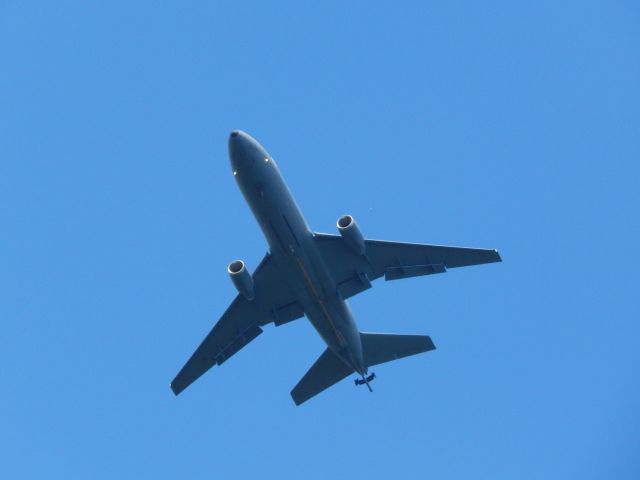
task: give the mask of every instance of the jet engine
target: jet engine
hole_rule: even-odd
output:
[[[356,254],[363,255],[365,252],[365,242],[362,234],[354,218],[350,215],[344,215],[337,220],[337,227],[341,236],[350,249],[352,249]]]
[[[244,262],[240,260],[235,260],[230,263],[227,270],[234,285],[240,294],[241,294],[248,300],[253,300],[254,296],[254,283],[252,277],[246,267]]]

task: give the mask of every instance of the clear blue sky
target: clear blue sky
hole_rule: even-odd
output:
[[[3,479],[232,478],[636,479],[640,477],[640,313],[638,303],[640,232],[640,7],[633,1],[461,2],[443,7],[442,2],[26,2],[0,1],[0,455]],[[266,332],[224,366],[213,370],[176,399],[168,384],[235,295],[225,270],[230,259],[243,258],[254,268],[268,248],[231,175],[226,149],[227,134],[236,127],[251,133],[271,152],[314,230],[332,232],[338,215],[353,213],[367,237],[498,248],[505,262],[387,284],[382,281],[350,303],[362,330],[430,334],[437,351],[377,367],[374,394],[345,381],[297,409],[288,393],[323,350],[323,343],[305,319]]]

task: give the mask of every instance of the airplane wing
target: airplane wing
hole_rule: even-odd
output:
[[[500,262],[501,258],[497,250],[445,246],[374,240],[365,240],[365,255],[358,255],[347,246],[341,236],[319,233],[315,233],[314,238],[320,252],[326,263],[342,297],[346,299],[371,287],[371,281],[383,276],[388,280],[392,280],[445,272],[449,268],[496,262]]]
[[[264,331],[259,327],[273,321],[277,326],[299,318],[305,314],[301,305],[295,301],[287,286],[283,283],[268,253],[253,274],[255,297],[251,302],[239,293],[226,311],[180,371],[171,383],[171,388],[176,396],[214,365],[220,365]]]

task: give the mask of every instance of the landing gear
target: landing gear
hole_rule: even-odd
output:
[[[376,378],[376,374],[372,372],[369,376],[365,377],[364,374],[361,379],[355,379],[354,382],[356,386],[366,384],[370,392],[372,392],[372,388],[369,384],[372,380]]]

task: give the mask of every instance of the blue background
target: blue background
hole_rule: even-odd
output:
[[[632,1],[464,2],[322,2],[25,2],[0,2],[0,323],[0,456],[4,478],[323,478],[640,479],[640,313],[638,309],[640,110],[640,8]],[[313,229],[333,233],[338,215],[353,213],[368,238],[499,248],[505,262],[387,284],[380,282],[350,303],[362,330],[430,334],[437,351],[377,367],[373,395],[346,380],[297,409],[288,394],[324,348],[306,319],[266,332],[223,367],[215,368],[176,399],[168,384],[235,295],[225,270],[228,261],[242,257],[255,269],[267,246],[232,177],[226,151],[227,134],[236,127],[252,133],[274,157]]]

